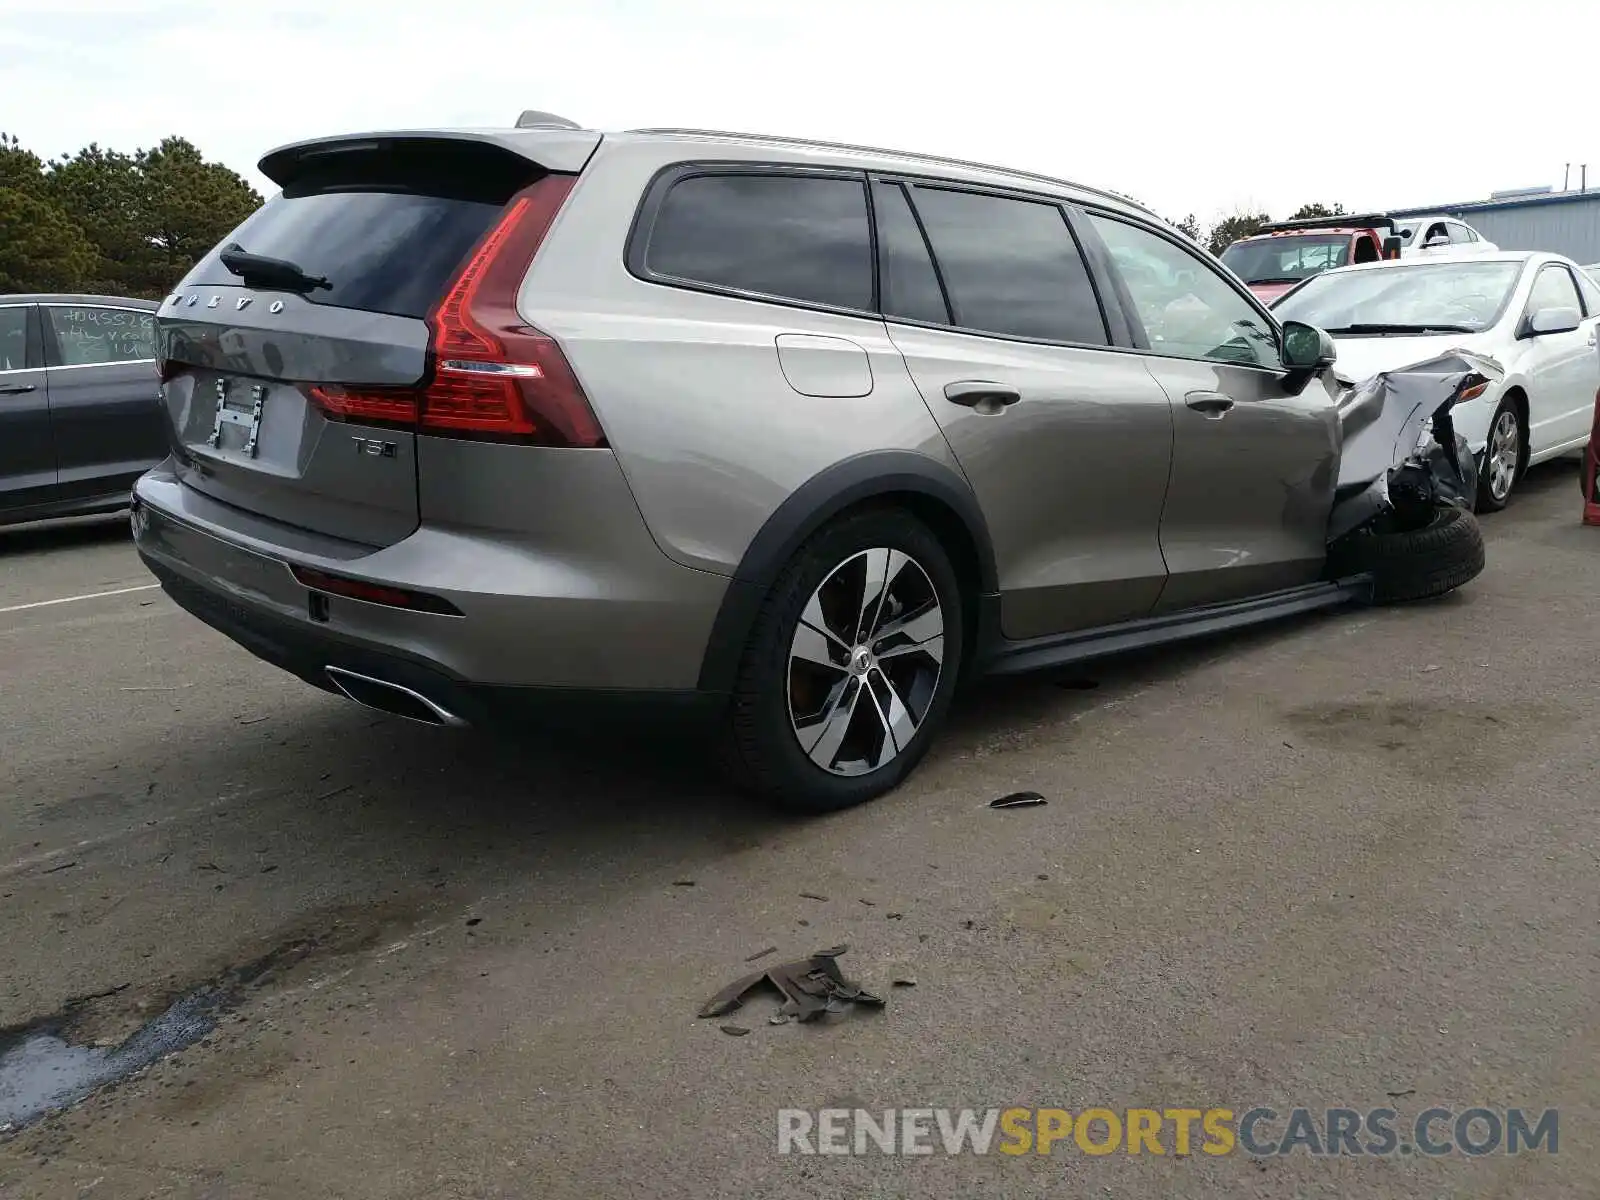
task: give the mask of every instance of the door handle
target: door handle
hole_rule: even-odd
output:
[[[1207,391],[1196,391],[1185,394],[1185,402],[1188,407],[1203,414],[1206,418],[1214,420],[1222,418],[1234,405],[1234,399],[1220,393]]]
[[[36,390],[36,385],[30,384],[13,384],[9,385],[0,385],[0,395],[11,395],[28,393]]]
[[[997,411],[1018,402],[1022,397],[1019,390],[1008,385],[994,382],[969,380],[949,383],[944,387],[944,395],[948,401],[962,406]]]

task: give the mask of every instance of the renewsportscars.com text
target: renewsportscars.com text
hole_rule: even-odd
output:
[[[1258,1105],[1238,1113],[1231,1108],[1092,1108],[1075,1111],[1059,1108],[954,1109],[944,1108],[778,1110],[778,1153],[809,1155],[900,1155],[967,1154],[1046,1155],[1054,1153],[1156,1155],[1227,1155],[1242,1152],[1255,1158],[1301,1154],[1313,1157],[1503,1155],[1559,1151],[1559,1110],[1428,1107],[1406,1121],[1393,1108],[1274,1108]]]

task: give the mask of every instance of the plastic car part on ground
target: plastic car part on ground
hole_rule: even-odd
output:
[[[835,960],[848,949],[841,945],[817,953],[806,959],[776,965],[741,978],[720,991],[699,1010],[698,1017],[707,1019],[723,1016],[741,1007],[747,995],[765,983],[776,989],[785,999],[774,1020],[777,1024],[787,1020],[810,1021],[829,1013],[842,1011],[847,1002],[882,1008],[884,1000],[843,977]]]
[[[1443,504],[1471,511],[1477,485],[1477,466],[1464,438],[1455,433],[1449,409],[1476,388],[1504,377],[1503,367],[1493,359],[1458,350],[1352,383],[1339,402],[1342,437],[1340,469],[1328,532],[1329,544],[1337,542],[1408,500],[1433,506]]]

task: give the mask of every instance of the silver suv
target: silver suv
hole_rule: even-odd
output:
[[[758,791],[801,808],[839,809],[895,787],[925,752],[963,675],[1031,670],[1326,606],[1367,594],[1369,580],[1328,576],[1326,538],[1341,450],[1328,338],[1308,326],[1279,326],[1233,275],[1147,211],[1113,194],[1030,174],[931,157],[765,136],[664,129],[605,134],[535,115],[509,129],[365,134],[308,141],[269,152],[259,166],[282,190],[200,263],[161,305],[156,322],[172,455],[137,484],[134,523],[140,553],[175,601],[268,661],[368,706],[439,725],[601,720],[617,708],[711,718],[731,764]]]

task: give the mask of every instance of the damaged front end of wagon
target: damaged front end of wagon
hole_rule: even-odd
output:
[[[1476,461],[1465,439],[1455,429],[1451,412],[1457,404],[1477,397],[1503,377],[1503,368],[1492,359],[1459,350],[1347,384],[1339,402],[1342,442],[1339,475],[1328,527],[1329,571],[1333,578],[1371,575],[1375,600],[1410,600],[1443,594],[1478,575],[1485,565],[1482,538],[1472,513],[1478,486]]]

